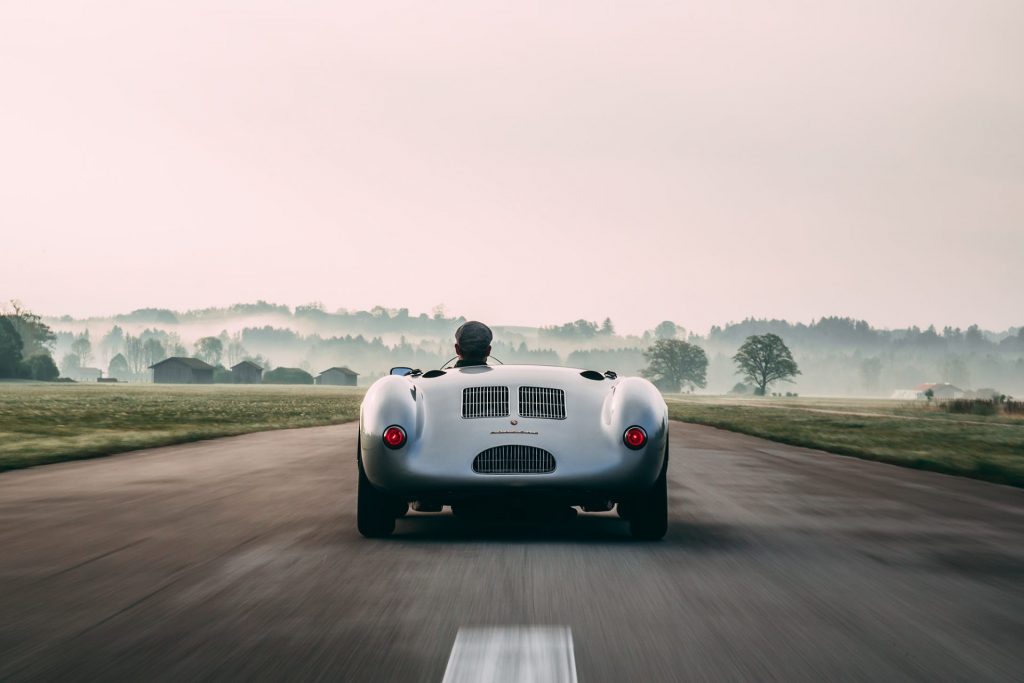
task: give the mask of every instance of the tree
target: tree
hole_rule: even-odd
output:
[[[268,384],[313,384],[315,379],[307,372],[299,368],[294,368],[280,367],[263,374],[262,382]]]
[[[248,354],[241,341],[241,335],[238,333],[234,333],[226,347],[227,364],[232,367],[243,360]]]
[[[82,366],[88,366],[92,356],[92,347],[88,329],[75,338],[71,345],[71,351],[79,357]]]
[[[16,377],[22,359],[23,341],[14,324],[8,316],[0,316],[0,377],[9,378]]]
[[[561,337],[567,339],[588,339],[597,335],[599,331],[599,327],[596,322],[580,319],[573,322],[566,323],[561,325],[542,327],[539,331],[542,336],[548,336]]]
[[[801,374],[790,350],[779,336],[771,333],[749,336],[733,357],[738,369],[738,373],[757,387],[755,394],[765,396],[769,384],[776,381],[792,381],[795,376]]]
[[[154,337],[150,337],[143,343],[142,348],[143,363],[149,367],[167,358],[167,355],[164,347],[160,340]]]
[[[81,359],[77,354],[69,353],[63,356],[60,366],[60,370],[63,375],[68,376],[77,374],[77,370],[81,367]]]
[[[860,371],[863,383],[866,390],[870,392],[876,391],[879,385],[883,367],[882,362],[879,357],[871,357],[865,359],[861,362]]]
[[[122,353],[117,353],[109,362],[107,376],[122,380],[127,379],[131,373],[127,359]]]
[[[641,371],[641,375],[649,379],[663,391],[678,392],[682,387],[701,388],[706,387],[706,375],[708,360],[704,350],[700,347],[681,340],[671,339],[659,339],[643,354],[649,364],[647,368]]]
[[[602,323],[600,329],[599,334],[607,336],[611,336],[615,334],[615,331],[613,323],[610,317],[606,317]]]
[[[128,365],[130,371],[132,375],[140,375],[147,367],[144,363],[143,342],[139,337],[128,334],[124,339],[124,349],[123,353]]]
[[[654,335],[659,339],[674,339],[680,330],[680,328],[673,322],[666,320],[657,325],[654,331]]]
[[[104,358],[111,358],[122,351],[124,344],[124,331],[119,325],[114,325],[107,334],[103,336],[99,344],[100,351]]]
[[[197,357],[213,366],[219,365],[223,351],[223,342],[217,337],[208,336],[198,339],[195,344],[195,352]]]
[[[972,324],[967,330],[965,334],[965,341],[968,347],[972,349],[977,349],[987,344],[987,341],[977,324]]]
[[[166,332],[161,341],[165,351],[165,358],[170,357],[185,357],[189,354],[186,348],[182,343],[179,335],[174,332]]]
[[[7,316],[22,341],[22,353],[24,357],[40,354],[48,354],[52,353],[56,337],[52,330],[42,322],[39,316],[23,308],[18,301],[12,299],[10,303],[14,313]]]
[[[51,356],[47,354],[37,354],[28,358],[24,363],[32,379],[43,381],[53,381],[59,377],[59,371]]]

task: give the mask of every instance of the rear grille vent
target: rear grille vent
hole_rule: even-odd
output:
[[[473,462],[473,471],[480,474],[543,474],[553,472],[555,468],[555,459],[551,453],[543,449],[531,446],[515,445],[504,445],[485,450],[476,456]]]
[[[519,388],[519,414],[523,417],[553,419],[565,419],[565,402],[564,391],[560,389],[523,386]]]
[[[462,418],[470,418],[505,417],[509,416],[509,396],[508,387],[502,386],[487,386],[483,387],[472,387],[463,389]]]

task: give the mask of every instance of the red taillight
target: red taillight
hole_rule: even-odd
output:
[[[636,450],[641,448],[647,443],[647,435],[644,429],[638,426],[631,426],[625,431],[623,439],[625,444],[628,448]]]
[[[384,444],[389,448],[394,449],[400,448],[406,441],[406,434],[403,428],[396,425],[391,425],[384,430],[383,435]]]

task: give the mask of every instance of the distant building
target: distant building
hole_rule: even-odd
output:
[[[320,373],[315,379],[315,383],[319,385],[356,386],[357,382],[358,373],[346,367],[332,367]]]
[[[966,397],[967,392],[954,385],[947,383],[924,383],[912,389],[895,390],[890,397],[891,399],[908,400],[928,400],[927,391],[932,390],[932,400],[941,401],[951,400]]]
[[[248,360],[245,360],[231,367],[232,381],[237,384],[256,384],[261,383],[263,370],[260,366]]]
[[[932,396],[933,400],[949,400],[961,398],[965,396],[965,391],[949,383],[926,383],[914,388],[926,395],[927,390],[932,390]]]
[[[153,383],[198,384],[213,384],[214,367],[196,358],[172,357],[150,366],[153,371]]]

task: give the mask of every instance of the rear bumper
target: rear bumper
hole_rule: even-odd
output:
[[[661,471],[665,455],[665,438],[659,434],[642,449],[635,451],[623,447],[569,453],[548,448],[556,459],[555,471],[543,474],[481,474],[474,472],[472,466],[475,450],[459,455],[410,446],[394,451],[381,448],[364,448],[361,455],[367,476],[373,485],[389,493],[411,499],[437,499],[452,500],[493,496],[561,498],[603,498],[611,499],[644,491],[653,485]]]

